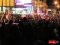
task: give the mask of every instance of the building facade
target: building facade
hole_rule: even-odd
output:
[[[0,0],[0,14],[2,10],[4,13],[6,9],[9,8],[14,7],[14,0]]]
[[[12,11],[14,13],[20,14],[22,11],[25,11],[26,13],[32,13],[35,8],[43,8],[44,9],[47,5],[46,5],[46,0],[31,0],[31,4],[29,4],[30,2],[28,3],[29,4],[28,6],[26,6],[24,7],[24,5],[22,5],[22,3],[19,4],[19,1],[21,1],[21,0],[0,0],[0,14],[3,11],[5,13],[5,10],[9,8],[10,11]],[[19,5],[18,6],[16,5],[17,4],[17,1]],[[30,7],[29,5],[31,5]],[[23,1],[23,0],[22,0]],[[25,1],[26,2],[26,1]]]

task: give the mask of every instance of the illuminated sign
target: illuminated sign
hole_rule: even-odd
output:
[[[15,0],[15,3],[31,3],[31,0],[25,0],[27,1],[21,0]]]
[[[31,6],[32,3],[31,0],[25,0],[27,1],[21,0],[15,0],[15,5],[20,5],[27,6]]]

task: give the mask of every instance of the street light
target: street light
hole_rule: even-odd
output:
[[[60,6],[58,5],[57,6],[58,9]]]
[[[56,1],[54,1],[54,4],[57,5],[59,3]]]
[[[60,7],[59,3],[60,3],[58,0],[55,0],[54,3],[54,4],[58,9]]]

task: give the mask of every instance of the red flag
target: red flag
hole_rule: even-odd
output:
[[[48,15],[43,16],[45,17],[45,20],[48,20],[49,19]]]
[[[38,16],[38,20],[41,20],[41,16],[39,14]]]
[[[10,19],[9,10],[6,10],[6,18],[9,20]]]
[[[6,15],[8,15],[8,10],[6,10]]]
[[[35,8],[34,12],[37,13],[37,10]]]

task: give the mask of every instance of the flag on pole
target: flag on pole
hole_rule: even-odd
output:
[[[6,19],[10,20],[8,19],[10,19],[9,10],[6,9]]]

